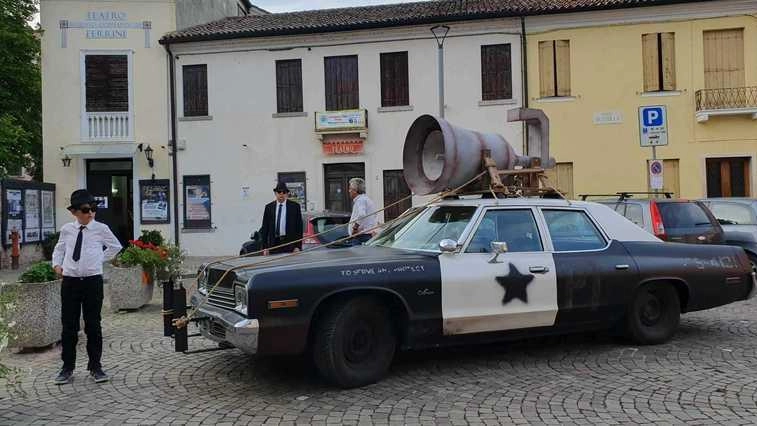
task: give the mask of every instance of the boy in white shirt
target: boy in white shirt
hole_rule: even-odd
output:
[[[58,276],[62,278],[61,291],[62,313],[62,353],[63,367],[53,382],[58,385],[70,383],[75,366],[79,324],[79,313],[83,312],[89,362],[87,368],[96,383],[108,382],[109,378],[103,371],[101,363],[102,347],[101,314],[103,295],[102,264],[117,255],[123,247],[108,226],[94,220],[97,202],[88,191],[82,189],[74,192],[71,196],[71,205],[67,208],[77,220],[62,226],[59,239],[53,253],[52,264]]]

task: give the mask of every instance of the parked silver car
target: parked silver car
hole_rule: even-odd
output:
[[[757,199],[751,198],[711,198],[701,200],[710,210],[723,228],[726,244],[740,246],[744,248],[754,268],[757,269]]]

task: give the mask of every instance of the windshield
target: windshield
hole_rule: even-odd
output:
[[[477,207],[473,206],[436,206],[409,212],[406,217],[386,229],[367,244],[371,245],[394,248],[439,252],[439,242],[444,239],[451,239],[457,242],[476,211]]]

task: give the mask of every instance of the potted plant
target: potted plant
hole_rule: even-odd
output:
[[[0,293],[6,296],[12,293],[14,300],[15,309],[6,314],[10,320],[6,324],[13,324],[13,333],[8,339],[9,346],[25,348],[30,347],[42,347],[50,345],[60,340],[62,330],[61,321],[61,302],[60,297],[61,283],[49,262],[40,262],[32,265],[20,276],[17,283],[0,285]]]
[[[147,245],[135,240],[115,259],[109,271],[109,297],[111,309],[115,311],[123,309],[138,309],[152,300],[154,285],[150,271],[162,264],[163,260],[155,247],[151,244]]]

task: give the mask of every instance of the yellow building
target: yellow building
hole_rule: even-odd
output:
[[[755,196],[754,184],[757,168],[757,1],[723,0],[629,9],[529,17],[525,21],[527,36],[528,107],[544,109],[550,119],[552,154],[559,163],[555,179],[559,187],[577,198],[578,194],[649,190],[648,160],[652,158],[652,148],[640,146],[640,106],[664,106],[667,114],[667,146],[657,147],[657,158],[664,159],[664,189],[686,198],[713,196]]]

